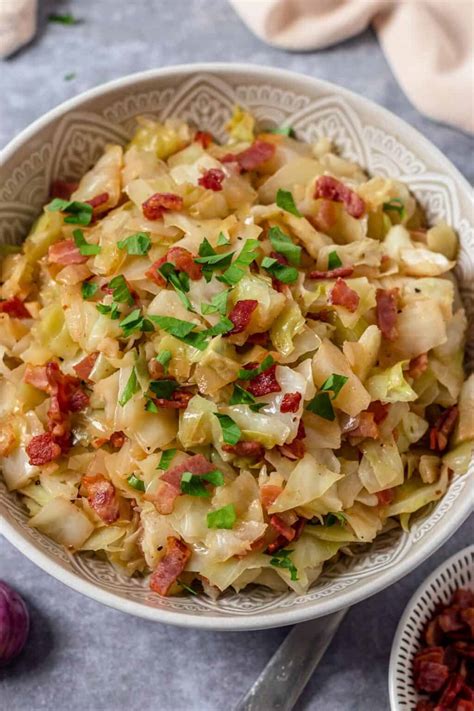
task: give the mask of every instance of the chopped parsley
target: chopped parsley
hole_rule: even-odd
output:
[[[405,219],[406,214],[406,210],[405,206],[403,202],[400,198],[392,198],[390,201],[383,203],[383,211],[392,211],[397,212],[401,220]]]
[[[117,320],[120,316],[119,305],[116,303],[108,304],[96,303],[96,309],[103,315],[107,315],[113,320]]]
[[[291,192],[282,189],[278,189],[276,197],[276,203],[278,207],[298,217],[302,217],[302,216],[295,204],[293,196]]]
[[[224,233],[220,232],[218,236],[217,245],[218,246],[226,246],[230,244],[230,239],[226,237]]]
[[[60,14],[52,13],[48,15],[48,21],[51,22],[70,26],[79,24],[82,21],[76,17],[71,13]]]
[[[219,470],[215,470],[208,473],[200,475],[195,475],[190,472],[185,472],[182,474],[180,486],[182,493],[194,496],[203,497],[207,498],[211,496],[211,492],[205,487],[205,482],[209,482],[214,486],[222,486],[224,483],[224,478],[222,474]]]
[[[159,269],[159,271],[165,280],[173,286],[184,306],[190,311],[194,311],[194,310],[190,301],[186,294],[189,290],[189,275],[184,272],[178,271],[172,263],[166,261]]]
[[[300,263],[302,249],[292,241],[290,237],[283,232],[279,227],[272,227],[269,231],[269,237],[274,250],[285,257],[291,266],[298,266]]]
[[[155,358],[155,360],[163,366],[164,373],[167,374],[168,370],[168,366],[170,361],[172,357],[172,355],[171,351],[167,350],[162,350]]]
[[[198,592],[179,579],[176,580],[176,581],[178,585],[186,591],[193,595],[198,595]]]
[[[261,263],[262,268],[269,272],[274,278],[283,283],[288,284],[293,283],[297,280],[299,272],[295,267],[280,264],[277,259],[270,257],[264,257]]]
[[[252,380],[272,366],[275,362],[272,356],[268,354],[264,359],[261,364],[257,367],[252,369],[240,369],[237,377],[241,380]]]
[[[91,281],[84,281],[81,286],[81,293],[84,300],[90,299],[94,296],[98,289],[98,285]]]
[[[153,330],[153,326],[151,322],[141,314],[141,310],[137,308],[132,311],[120,322],[120,326],[123,332],[124,337],[128,337],[136,331],[149,332]]]
[[[289,125],[287,126],[280,126],[270,130],[269,133],[280,135],[283,135],[289,137],[294,137],[295,135],[294,129],[290,126]]]
[[[118,249],[126,250],[129,255],[146,255],[151,247],[151,240],[148,234],[144,232],[138,232],[127,237],[117,243]]]
[[[248,239],[244,244],[240,253],[236,259],[217,280],[219,280],[231,286],[235,285],[242,279],[246,272],[246,268],[256,259],[258,255],[259,241],[255,239]]]
[[[232,529],[233,526],[237,518],[235,507],[232,503],[225,506],[214,511],[209,512],[207,515],[207,524],[208,528],[225,529]]]
[[[86,226],[92,221],[93,207],[89,204],[76,201],[69,201],[58,198],[54,198],[45,208],[49,211],[57,211],[67,213],[68,216],[65,218],[64,222],[70,224],[80,224]]]
[[[79,229],[73,230],[73,238],[76,246],[79,250],[80,254],[84,256],[93,256],[99,254],[101,251],[101,247],[98,245],[89,244],[85,239],[83,232]]]
[[[227,310],[227,302],[228,298],[229,290],[225,290],[212,297],[210,304],[203,303],[201,306],[201,313],[204,315],[215,313],[219,313],[225,317]]]
[[[139,491],[145,492],[145,483],[134,474],[132,474],[127,480],[128,484],[133,488]]]
[[[170,464],[176,453],[177,449],[169,449],[162,452],[160,460],[156,468],[159,470],[165,471],[169,468]]]
[[[335,421],[335,415],[329,392],[333,393],[332,399],[335,399],[344,385],[347,381],[349,377],[332,373],[322,385],[319,392],[315,396],[307,405],[307,409],[317,415],[329,421]]]
[[[328,270],[332,270],[338,268],[342,266],[342,262],[338,255],[336,251],[335,250],[331,252],[330,252],[328,256]]]
[[[236,423],[230,416],[224,414],[216,413],[214,415],[218,418],[221,428],[224,442],[227,444],[234,445],[240,440],[241,436],[241,431],[239,427]]]
[[[149,387],[150,389],[157,398],[169,400],[177,389],[179,389],[179,383],[175,379],[169,378],[164,378],[156,381],[151,381]]]
[[[324,525],[330,527],[336,524],[343,526],[345,526],[347,522],[346,516],[341,512],[331,512],[326,515],[324,522]]]
[[[123,275],[117,275],[108,283],[108,287],[112,290],[113,301],[120,303],[124,303],[130,306],[134,305],[134,299],[132,293],[131,293],[125,278]]]
[[[292,581],[298,581],[298,572],[296,568],[288,556],[295,551],[288,549],[283,549],[274,553],[269,563],[275,567],[286,569],[290,572],[290,577]]]
[[[123,391],[119,399],[119,404],[122,408],[133,396],[133,395],[140,391],[140,387],[135,367],[133,367],[131,373]]]
[[[163,316],[158,316],[150,315],[149,318],[163,330],[181,340],[187,337],[195,328],[196,324],[181,320],[173,317]]]
[[[265,407],[266,403],[257,403],[255,397],[251,393],[247,391],[237,384],[235,384],[233,392],[229,402],[230,405],[234,405],[241,404],[249,405],[250,410],[254,412],[258,412],[261,408]]]

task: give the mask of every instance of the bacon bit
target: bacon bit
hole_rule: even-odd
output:
[[[222,170],[218,169],[208,169],[198,180],[198,184],[202,187],[214,191],[222,191],[222,183],[225,178],[225,174]]]
[[[233,322],[234,328],[225,335],[229,336],[243,332],[249,323],[252,315],[258,305],[258,300],[245,299],[247,300],[238,300],[229,314],[228,318]]]
[[[447,408],[439,418],[431,429],[429,435],[430,449],[437,451],[443,451],[447,446],[450,434],[454,428],[459,409],[457,405]]]
[[[66,427],[65,416],[70,412],[77,412],[87,407],[89,400],[87,394],[82,391],[79,379],[62,373],[57,363],[50,361],[44,366],[27,366],[23,381],[34,386],[50,395],[50,406],[48,412],[50,430],[56,425],[60,425],[64,428],[61,434],[54,430],[56,443],[58,436],[66,435]],[[66,439],[69,440],[69,434]]]
[[[312,319],[326,323],[331,323],[333,316],[333,312],[330,310],[326,310],[324,309],[316,313],[312,313],[311,316]]]
[[[214,142],[213,137],[210,133],[203,131],[197,131],[194,137],[195,141],[200,143],[205,150]]]
[[[13,427],[8,423],[4,423],[0,425],[0,457],[5,457],[9,455],[14,449],[17,443],[17,439]]]
[[[352,190],[335,178],[328,176],[321,176],[316,181],[314,197],[317,199],[322,198],[337,202],[342,202],[347,212],[353,217],[358,219],[362,217],[365,212],[365,202],[356,192]]]
[[[268,343],[269,335],[269,331],[260,332],[249,335],[244,345],[259,345],[264,346]]]
[[[339,267],[332,270],[322,271],[312,271],[308,273],[308,277],[312,279],[316,279],[320,280],[324,279],[326,280],[350,277],[354,270],[354,266],[346,266],[344,267]]]
[[[397,307],[399,292],[399,288],[387,289],[389,290],[379,289],[376,290],[376,316],[377,324],[385,338],[390,341],[396,340],[398,336],[397,319]]]
[[[279,252],[271,251],[270,256],[274,259],[276,259],[278,263],[282,265],[287,266],[289,263],[287,259],[284,255],[277,253]]]
[[[334,203],[329,200],[323,199],[318,206],[318,213],[312,218],[315,228],[326,234],[336,223],[337,219],[337,215]]]
[[[268,484],[264,484],[260,489],[260,497],[262,505],[266,510],[271,506],[284,489],[280,486]]]
[[[178,195],[171,193],[155,193],[144,202],[142,204],[142,211],[145,218],[149,220],[156,220],[162,217],[164,212],[168,210],[178,211],[183,209],[183,199]]]
[[[376,424],[379,424],[385,420],[388,415],[389,408],[389,404],[382,404],[382,402],[378,400],[374,400],[376,401],[372,401],[367,409],[367,411],[374,414],[374,420]]]
[[[79,378],[83,380],[88,381],[91,372],[99,355],[98,351],[90,354],[84,358],[79,362],[73,366],[74,371]]]
[[[70,200],[72,193],[77,189],[79,184],[76,182],[69,182],[59,179],[52,182],[50,189],[50,196],[53,198],[59,198],[65,200]]]
[[[373,412],[363,411],[357,416],[358,423],[354,428],[348,431],[349,437],[359,437],[377,439],[379,436],[379,432],[378,427],[375,421],[375,417]]]
[[[104,204],[108,202],[109,198],[109,194],[107,191],[96,196],[91,199],[85,201],[86,203],[90,205],[95,209]]]
[[[161,379],[165,375],[164,366],[155,359],[157,358],[152,358],[148,363],[148,370],[150,375],[152,379],[156,380]]]
[[[296,392],[294,393],[289,393],[285,394],[282,400],[280,407],[280,413],[294,413],[298,410],[301,400],[301,393]]]
[[[192,253],[185,249],[180,247],[172,247],[168,252],[166,257],[167,261],[173,263],[177,269],[186,273],[187,273],[192,280],[199,280],[202,276],[202,266],[194,262]]]
[[[342,278],[338,278],[334,286],[329,293],[329,303],[345,307],[349,312],[354,313],[357,309],[360,299],[359,294],[348,286]]]
[[[240,457],[246,457],[261,460],[265,453],[265,448],[261,443],[253,441],[243,441],[233,445],[225,444],[221,446],[225,452],[232,453]]]
[[[443,692],[438,704],[439,709],[449,709],[454,702],[458,694],[463,686],[464,682],[463,676],[460,674],[451,674],[448,684]]]
[[[5,313],[12,317],[22,319],[32,318],[30,313],[25,306],[22,300],[15,296],[11,298],[6,300],[0,301],[0,313]]]
[[[377,492],[376,494],[378,501],[378,506],[386,506],[390,504],[394,500],[395,496],[395,491],[392,487],[382,491]]]
[[[278,531],[278,533],[284,537],[288,541],[292,541],[295,537],[296,533],[294,529],[290,526],[286,524],[284,520],[278,515],[275,514],[271,516],[270,521],[271,526]]]
[[[269,368],[246,383],[246,390],[256,397],[263,396],[273,392],[280,392],[281,388],[276,378],[275,372],[277,364],[273,364]],[[256,363],[249,363],[244,366],[245,369],[251,370],[255,367]]]
[[[214,470],[215,466],[208,461],[203,455],[200,454],[189,457],[179,464],[167,470],[161,477],[159,486],[155,494],[149,497],[154,504],[158,512],[162,514],[168,514],[173,511],[175,499],[181,494],[181,477],[184,472],[189,471],[193,474],[200,475],[207,473]]]
[[[414,681],[415,685],[418,690],[433,693],[439,691],[448,679],[449,675],[449,671],[446,665],[428,661],[421,661],[417,667],[414,677]]]
[[[159,398],[153,398],[153,402],[159,407],[166,409],[184,409],[188,406],[189,401],[193,396],[193,394],[187,391],[183,390],[176,390],[172,395],[171,399]]]
[[[458,606],[463,609],[474,607],[474,593],[467,589],[462,588],[458,588],[455,592],[452,599],[451,604]]]
[[[108,525],[113,523],[120,517],[120,510],[115,488],[112,483],[101,474],[85,476],[81,480],[88,493],[88,501],[91,506],[104,523]]]
[[[86,255],[82,255],[72,239],[67,239],[56,243],[50,246],[48,252],[48,259],[49,263],[62,265],[81,264],[85,263],[90,257]]]
[[[159,273],[159,269],[163,264],[167,262],[167,255],[159,259],[153,263],[149,269],[145,273],[145,277],[149,279],[159,286],[164,288],[166,285],[166,281],[163,276]]]
[[[253,171],[272,158],[275,152],[275,146],[271,143],[265,141],[257,140],[248,148],[237,154],[228,154],[220,159],[222,163],[235,162],[238,164],[241,171]]]
[[[428,357],[427,353],[423,353],[410,360],[409,366],[408,373],[412,378],[416,379],[422,375],[426,371],[428,367]]]
[[[50,462],[58,458],[62,452],[61,448],[55,441],[53,435],[49,432],[43,434],[33,436],[26,447],[26,452],[28,456],[30,464],[40,466]]]
[[[280,452],[283,456],[292,460],[303,458],[305,453],[305,446],[303,441],[306,436],[305,427],[302,418],[299,423],[296,436],[291,442],[281,446],[277,445]]]
[[[112,434],[110,438],[110,443],[114,448],[119,449],[124,445],[125,441],[127,438],[123,431],[117,431],[113,433]]]
[[[191,555],[191,552],[184,542],[174,537],[168,536],[164,557],[159,562],[150,579],[150,589],[162,596],[166,596],[170,589],[184,569]]]

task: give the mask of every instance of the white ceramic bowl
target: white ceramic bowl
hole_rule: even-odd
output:
[[[247,106],[264,127],[289,122],[303,140],[313,141],[320,136],[330,136],[343,155],[362,164],[368,171],[406,181],[425,208],[431,221],[444,218],[457,229],[462,245],[457,273],[466,307],[473,307],[474,231],[469,223],[472,207],[469,185],[453,166],[433,145],[391,113],[335,85],[284,71],[246,65],[211,64],[173,67],[145,72],[100,86],[54,109],[13,140],[5,150],[2,158],[5,180],[0,190],[0,241],[19,242],[47,199],[50,182],[55,178],[74,180],[90,167],[108,141],[126,143],[138,115],[179,116],[223,139],[223,127],[236,103]],[[73,556],[34,529],[27,528],[27,518],[20,503],[0,482],[0,510],[3,534],[32,561],[69,586],[112,607],[153,620],[187,626],[228,630],[251,629],[287,625],[327,614],[376,593],[412,570],[453,533],[469,512],[465,476],[454,480],[436,508],[413,526],[409,534],[396,529],[382,535],[354,556],[330,565],[308,594],[274,593],[260,586],[238,594],[228,593],[215,602],[207,598],[160,598],[149,591],[142,580],[123,578],[109,565],[84,555]]]
[[[415,711],[417,702],[421,697],[416,690],[413,683],[412,666],[414,657],[419,648],[423,631],[438,605],[448,604],[455,590],[460,587],[474,590],[474,545],[471,545],[457,553],[441,564],[418,588],[408,603],[399,622],[392,646],[389,669],[389,692],[392,711]]]

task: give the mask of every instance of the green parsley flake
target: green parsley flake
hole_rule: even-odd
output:
[[[211,496],[211,492],[205,487],[205,482],[208,482],[215,486],[222,486],[224,483],[224,478],[222,474],[219,470],[213,470],[215,471],[200,475],[195,475],[190,472],[183,472],[180,485],[182,493],[199,497],[208,498]]]
[[[291,192],[282,189],[278,189],[276,197],[276,203],[278,207],[298,217],[302,217],[302,216],[295,204],[293,196]]]
[[[159,470],[165,471],[169,468],[170,464],[176,453],[177,449],[169,449],[162,452],[160,460],[156,468]]]
[[[141,314],[141,310],[137,308],[132,311],[120,322],[120,326],[122,329],[124,337],[128,337],[136,331],[149,332],[153,330],[153,326],[151,322]]]
[[[176,580],[176,581],[178,585],[184,589],[186,591],[193,595],[198,595],[198,592],[179,579]]]
[[[134,299],[131,293],[125,278],[123,275],[117,275],[108,283],[108,287],[112,290],[113,301],[120,303],[124,303],[130,306],[134,305]]]
[[[384,203],[383,204],[383,211],[390,211],[397,212],[401,221],[406,217],[406,210],[405,206],[403,202],[400,198],[394,198],[389,201]]]
[[[209,512],[207,515],[207,524],[208,528],[225,529],[232,529],[233,526],[237,518],[235,507],[232,503],[225,506],[214,511]]]
[[[153,400],[146,395],[145,396],[146,401],[145,406],[145,411],[157,414],[159,413],[159,410],[157,406]]]
[[[64,220],[65,223],[70,224],[80,224],[84,226],[88,225],[92,221],[93,209],[91,204],[74,201],[67,201],[59,198],[55,198],[45,207],[49,211],[57,211],[67,213],[68,215]]]
[[[119,306],[116,302],[109,305],[107,304],[97,303],[96,308],[102,315],[106,315],[113,320],[117,320],[120,316]]]
[[[79,229],[73,230],[73,238],[76,246],[79,250],[80,254],[84,256],[93,256],[99,254],[101,251],[101,247],[98,245],[89,244],[85,239],[83,232]]]
[[[228,237],[227,238],[223,232],[220,232],[218,238],[216,245],[219,246],[227,246],[230,244],[230,240]]]
[[[148,233],[142,232],[138,232],[127,237],[117,243],[118,248],[123,250],[125,249],[129,255],[146,255],[151,247],[151,240]]]
[[[347,381],[349,377],[342,375],[332,373],[334,374],[330,375],[322,385],[320,389],[322,391],[332,391],[334,394],[333,399],[338,395],[340,391]]]
[[[298,266],[300,263],[302,248],[299,246],[294,244],[290,237],[283,232],[279,227],[272,227],[269,231],[269,237],[274,250],[285,257],[291,266]]]
[[[223,436],[223,439],[226,444],[235,445],[240,440],[241,436],[241,430],[235,422],[230,416],[223,414],[215,413],[215,415],[218,419],[220,424]]]
[[[149,318],[163,330],[181,340],[189,335],[195,329],[195,324],[172,317],[164,316],[158,316],[150,315]]]
[[[48,21],[51,22],[70,26],[79,24],[82,21],[70,13],[60,14],[52,13],[48,15]]]
[[[295,135],[294,129],[290,126],[280,126],[270,130],[269,133],[280,135],[283,135],[289,137],[294,137]]]
[[[157,398],[169,400],[172,396],[175,391],[179,388],[179,384],[176,380],[169,378],[165,378],[155,381],[151,381],[149,386],[151,390]]]
[[[84,281],[81,286],[81,293],[84,300],[90,299],[94,296],[98,289],[98,285],[91,281]]]
[[[119,404],[122,408],[133,396],[133,395],[140,391],[140,387],[135,368],[134,366],[131,373],[123,391],[119,399]]]
[[[293,283],[297,280],[299,272],[295,267],[280,264],[277,259],[270,257],[264,257],[261,263],[262,268],[266,269],[274,278],[283,283],[288,284]]]
[[[272,366],[275,362],[272,356],[268,354],[264,359],[261,364],[257,368],[251,369],[240,369],[237,377],[241,380],[251,380],[258,376]]]
[[[332,270],[338,268],[342,266],[342,262],[338,255],[336,251],[335,250],[331,252],[330,252],[328,256],[328,270]]]
[[[144,492],[145,490],[145,483],[134,474],[132,474],[127,480],[127,481],[130,486],[138,491],[140,491]]]
[[[211,300],[210,304],[203,303],[201,307],[201,313],[204,315],[215,313],[219,313],[225,317],[227,310],[227,303],[229,292],[229,290],[225,290],[215,295]]]
[[[255,239],[248,239],[244,244],[239,255],[236,259],[218,279],[219,280],[231,286],[235,285],[242,279],[246,272],[247,267],[258,257],[259,241]]]
[[[156,356],[155,360],[163,366],[164,373],[167,374],[168,370],[168,365],[172,358],[172,354],[171,351],[167,350],[163,350]]]
[[[319,392],[316,395],[308,404],[306,409],[323,418],[329,421],[335,421],[335,415],[329,392],[333,393],[332,399],[335,399],[344,385],[347,381],[349,377],[333,373],[322,385]]]
[[[336,524],[343,526],[345,526],[347,522],[346,516],[341,512],[329,512],[325,518],[324,525],[330,527]]]
[[[292,581],[298,581],[298,572],[296,568],[292,562],[289,558],[290,554],[295,551],[288,549],[282,549],[273,554],[273,556],[269,563],[275,567],[286,569],[290,572],[290,577]]]

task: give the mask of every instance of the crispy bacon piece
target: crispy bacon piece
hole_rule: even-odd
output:
[[[65,200],[70,200],[72,193],[76,190],[78,186],[78,182],[69,182],[62,180],[58,179],[53,181],[50,188],[50,196],[53,198],[59,198]]]
[[[347,433],[352,437],[359,437],[377,439],[379,436],[379,430],[376,422],[375,421],[375,416],[373,412],[363,411],[358,416],[356,419],[358,421],[356,426]]]
[[[329,293],[329,303],[342,306],[352,313],[356,311],[359,304],[360,298],[358,293],[349,287],[343,279],[339,277],[334,286]]]
[[[183,209],[183,199],[178,195],[171,193],[155,193],[142,204],[142,211],[145,218],[152,221],[161,218],[164,212],[168,210],[178,211]]]
[[[215,468],[203,455],[200,454],[191,456],[179,464],[167,470],[161,477],[160,483],[156,493],[149,497],[153,502],[159,513],[164,514],[172,513],[175,500],[181,493],[181,477],[184,472],[189,471],[193,474],[200,475],[213,471]]]
[[[349,277],[351,276],[354,270],[354,266],[347,266],[345,267],[339,267],[331,270],[323,271],[319,271],[315,270],[308,273],[308,277],[312,279],[325,280],[335,279]]]
[[[283,490],[284,489],[280,486],[269,484],[264,484],[260,489],[260,497],[262,505],[267,510],[274,502]]]
[[[50,246],[48,252],[48,259],[49,263],[62,265],[81,264],[85,263],[90,257],[86,255],[82,255],[72,239],[66,239],[58,242]]]
[[[156,358],[153,358],[148,361],[148,370],[150,375],[152,379],[157,380],[162,378],[165,374],[165,370],[163,365],[156,360]]]
[[[205,150],[214,142],[211,134],[207,132],[203,131],[197,131],[194,137],[194,140],[200,143]]]
[[[446,409],[438,419],[435,424],[430,430],[429,438],[430,444],[430,449],[437,451],[443,451],[446,447],[448,443],[449,437],[455,425],[459,410],[457,404],[451,407]]]
[[[429,701],[425,699],[420,699],[417,703],[415,711],[434,711],[434,705]]]
[[[294,393],[289,393],[285,394],[282,400],[280,407],[280,413],[293,413],[297,412],[301,401],[301,393],[296,392]]]
[[[205,172],[198,180],[198,184],[205,189],[209,189],[213,191],[222,191],[222,183],[225,178],[225,173],[220,169],[213,168]]]
[[[278,533],[284,537],[288,541],[292,541],[295,537],[296,533],[294,529],[290,526],[278,515],[275,514],[271,516],[270,521],[271,526],[278,531]]]
[[[438,704],[439,709],[449,709],[456,699],[463,686],[464,682],[463,675],[454,673],[450,675],[449,681],[440,698]]]
[[[227,452],[232,453],[240,457],[246,457],[260,460],[264,457],[265,449],[261,443],[253,441],[242,441],[234,445],[223,444],[222,449]]]
[[[172,247],[167,254],[167,260],[175,265],[177,269],[187,273],[192,280],[199,280],[202,276],[202,268],[200,264],[195,264],[192,253],[185,249],[180,247]]]
[[[458,641],[453,644],[453,648],[456,653],[462,656],[466,657],[470,659],[474,659],[474,644],[464,641]]]
[[[166,287],[166,281],[159,271],[158,271],[161,266],[168,261],[166,256],[159,259],[152,264],[150,268],[146,271],[144,276],[152,281],[156,284],[161,287]]]
[[[58,458],[62,452],[60,445],[56,443],[53,435],[49,432],[43,434],[33,436],[26,447],[26,452],[28,456],[30,464],[40,466],[48,463]]]
[[[99,355],[99,351],[92,353],[88,355],[75,365],[74,364],[73,368],[76,374],[81,380],[88,381],[91,372]]]
[[[25,306],[22,300],[17,297],[13,297],[6,300],[0,301],[0,313],[5,313],[12,317],[21,319],[32,318],[30,313]]]
[[[264,346],[268,343],[269,335],[269,331],[261,332],[250,334],[246,341],[245,345],[260,345]]]
[[[224,163],[229,162],[236,162],[238,165],[241,171],[250,171],[255,170],[271,158],[272,158],[275,152],[275,146],[271,143],[257,139],[250,147],[237,154],[228,154],[219,160]]]
[[[91,205],[93,209],[95,209],[106,203],[109,199],[109,194],[108,192],[104,192],[90,199],[85,201],[87,204]]]
[[[399,288],[387,289],[376,289],[376,316],[377,324],[385,338],[390,341],[394,341],[398,337],[397,320],[397,308]]]
[[[153,398],[154,403],[159,407],[166,409],[185,409],[193,395],[192,393],[185,390],[176,390],[172,395],[170,399],[160,398]]]
[[[184,569],[191,555],[191,552],[184,542],[177,538],[169,536],[167,542],[164,556],[159,562],[150,579],[150,586],[151,590],[163,596],[167,595],[170,589]]]
[[[374,414],[374,420],[377,425],[384,421],[388,415],[388,411],[389,405],[385,404],[378,400],[372,401],[367,409],[367,411]]]
[[[447,680],[449,675],[449,671],[446,665],[428,661],[421,661],[417,667],[414,677],[414,684],[418,690],[432,693],[440,690]]]
[[[462,630],[464,626],[463,622],[459,616],[457,607],[446,607],[442,613],[438,615],[438,620],[441,630],[446,633],[449,634]]]
[[[110,437],[110,443],[114,448],[119,449],[124,445],[125,441],[127,438],[123,431],[117,431],[112,433]]]
[[[386,506],[390,504],[394,499],[395,495],[395,491],[393,488],[389,488],[382,491],[377,492],[376,494],[378,501],[378,506]]]
[[[470,590],[463,588],[458,588],[455,592],[452,599],[452,604],[458,606],[463,609],[474,607],[474,593]]]
[[[357,193],[349,188],[340,181],[330,176],[320,176],[316,182],[314,195],[315,199],[324,198],[336,202],[342,202],[347,212],[353,217],[359,219],[365,214],[365,202]]]
[[[81,480],[88,493],[88,502],[105,524],[109,525],[115,522],[120,516],[119,502],[117,497],[115,488],[112,483],[101,474],[85,476]]]
[[[256,397],[263,396],[273,392],[280,392],[281,388],[276,378],[276,364],[272,364],[269,368],[246,383],[246,390]],[[244,366],[245,369],[253,370],[256,366],[256,363],[249,363]]]
[[[408,373],[412,378],[416,379],[422,375],[426,371],[428,367],[428,357],[427,353],[423,353],[410,360],[409,366]]]
[[[247,299],[237,301],[229,314],[229,318],[234,325],[234,328],[225,335],[230,335],[237,334],[243,332],[249,323],[252,315],[258,305],[258,300]]]
[[[299,423],[296,436],[291,442],[281,446],[277,445],[281,454],[286,457],[293,460],[303,458],[305,453],[305,446],[303,441],[306,436],[303,420],[301,419]]]

